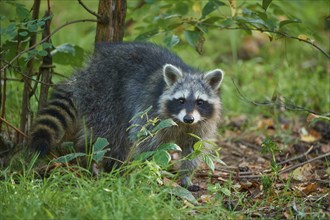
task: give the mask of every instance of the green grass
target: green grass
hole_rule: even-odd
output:
[[[143,168],[136,168],[126,176],[122,176],[118,172],[103,174],[97,178],[92,176],[77,167],[75,171],[70,171],[66,168],[57,168],[51,171],[50,175],[46,179],[39,178],[36,173],[24,174],[13,173],[6,170],[1,172],[0,192],[1,203],[0,210],[2,219],[10,219],[14,218],[23,219],[48,218],[49,219],[114,219],[184,219],[190,216],[200,217],[207,219],[212,216],[219,218],[225,216],[226,211],[219,205],[194,206],[188,202],[185,203],[177,197],[169,193],[173,188],[168,186],[162,186],[157,183],[157,174],[156,177],[147,165]]]
[[[121,175],[117,172],[111,173],[104,173],[96,177],[81,168],[71,168],[59,167],[52,170],[46,178],[42,178],[34,169],[29,169],[18,161],[13,161],[11,166],[2,168],[0,175],[0,219],[171,219],[232,219],[264,217],[265,209],[269,211],[269,218],[283,218],[283,211],[287,211],[292,218],[297,215],[301,217],[325,219],[326,215],[321,211],[322,199],[311,206],[305,206],[305,198],[297,196],[288,186],[291,180],[281,183],[287,187],[281,190],[271,190],[260,198],[254,199],[246,192],[238,191],[235,187],[235,182],[230,178],[220,185],[215,185],[209,181],[209,189],[204,193],[211,198],[196,205],[173,193],[173,186],[161,185],[160,170],[153,164],[140,164],[125,175]],[[296,105],[321,113],[330,113],[330,89],[329,60],[309,45],[293,40],[278,40],[266,43],[257,56],[250,60],[245,61],[237,60],[236,49],[241,47],[245,33],[238,31],[215,30],[206,35],[205,54],[199,55],[185,42],[172,49],[188,63],[206,70],[222,67],[226,73],[222,88],[223,118],[245,114],[250,120],[246,130],[253,127],[252,120],[255,116],[266,116],[275,118],[274,107],[257,106],[249,103],[240,96],[232,80],[237,83],[238,88],[247,99],[258,102],[270,101],[274,93],[285,98]],[[329,43],[322,19],[328,12],[328,4],[322,1],[302,1],[303,11],[287,9],[302,19],[304,25],[309,28],[303,34],[318,35],[317,40],[321,47],[329,50]],[[69,26],[53,36],[54,46],[69,42],[90,51],[93,47],[95,28],[95,23],[83,23]],[[55,16],[52,24],[54,29],[67,21],[83,18],[93,18],[82,9],[76,1],[53,1],[53,11]],[[14,125],[19,126],[19,115],[21,103],[22,83],[7,81],[7,104],[6,119]],[[70,76],[75,67],[56,65],[56,72]],[[286,117],[306,117],[307,111],[286,111]],[[126,34],[126,41],[134,40],[138,31],[131,28]],[[97,7],[95,2],[84,1],[95,11]],[[281,140],[291,136],[281,131],[278,135]],[[157,43],[161,42],[163,36],[158,36],[149,40]],[[21,78],[17,73],[8,72],[8,77]],[[297,204],[301,213],[295,213],[291,206]],[[37,100],[32,98],[32,110],[37,108]],[[144,11],[134,16],[148,16]],[[55,81],[62,80],[56,76]],[[70,13],[66,12],[70,7]],[[286,5],[284,0],[281,4]]]

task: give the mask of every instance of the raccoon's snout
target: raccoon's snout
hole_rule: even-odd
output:
[[[191,115],[188,114],[184,116],[183,121],[186,123],[190,124],[194,122],[194,117]]]

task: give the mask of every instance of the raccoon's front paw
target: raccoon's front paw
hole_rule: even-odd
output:
[[[194,185],[189,185],[191,186],[187,187],[188,190],[192,192],[196,192],[200,191],[200,186],[198,185],[192,184]]]
[[[181,186],[186,188],[190,191],[192,192],[196,192],[200,190],[200,187],[197,185],[193,184],[190,178],[186,176],[187,177],[183,177],[180,182],[180,184]]]

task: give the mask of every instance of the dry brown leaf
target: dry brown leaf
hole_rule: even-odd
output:
[[[267,119],[263,119],[258,122],[258,126],[257,127],[261,129],[273,129],[274,127],[274,122],[272,118],[265,118]]]
[[[176,182],[174,182],[171,180],[165,177],[163,177],[163,183],[165,186],[178,187],[179,187],[179,183],[178,185]]]
[[[304,181],[305,181],[309,180],[312,175],[313,166],[312,165],[308,163],[309,164],[306,164],[301,167],[299,167],[292,172],[292,175],[295,180]]]
[[[330,145],[328,144],[322,144],[321,146],[321,150],[323,153],[327,153],[330,152]]]
[[[312,135],[308,134],[309,135],[302,135],[301,133],[300,138],[302,141],[310,143],[313,142],[317,141],[318,139]]]
[[[301,188],[300,190],[306,195],[308,195],[313,192],[317,191],[317,184],[315,183],[310,183],[312,184],[308,184],[307,186]]]
[[[307,116],[306,122],[307,121],[309,123],[315,119],[316,118],[318,118],[318,115],[311,113]]]
[[[201,195],[200,200],[199,198],[198,202],[203,203],[210,203],[212,199],[212,196],[210,195]]]

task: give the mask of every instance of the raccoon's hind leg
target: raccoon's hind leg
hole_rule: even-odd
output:
[[[54,145],[58,144],[62,141],[63,137],[72,132],[75,126],[77,114],[77,112],[69,93],[63,90],[58,89],[54,92],[50,101],[46,107],[39,112],[35,121],[30,131],[28,142],[28,147],[32,150],[39,152],[43,155],[47,154]]]
[[[188,190],[193,191],[199,191],[200,187],[198,185],[194,185],[191,180],[191,176],[192,176],[194,171],[199,164],[200,162],[200,158],[198,157],[191,160],[186,159],[182,161],[182,163],[179,172],[180,180],[180,184],[184,187],[188,188]],[[182,148],[182,156],[185,157],[192,153],[193,151],[192,147],[190,146],[186,148]]]

